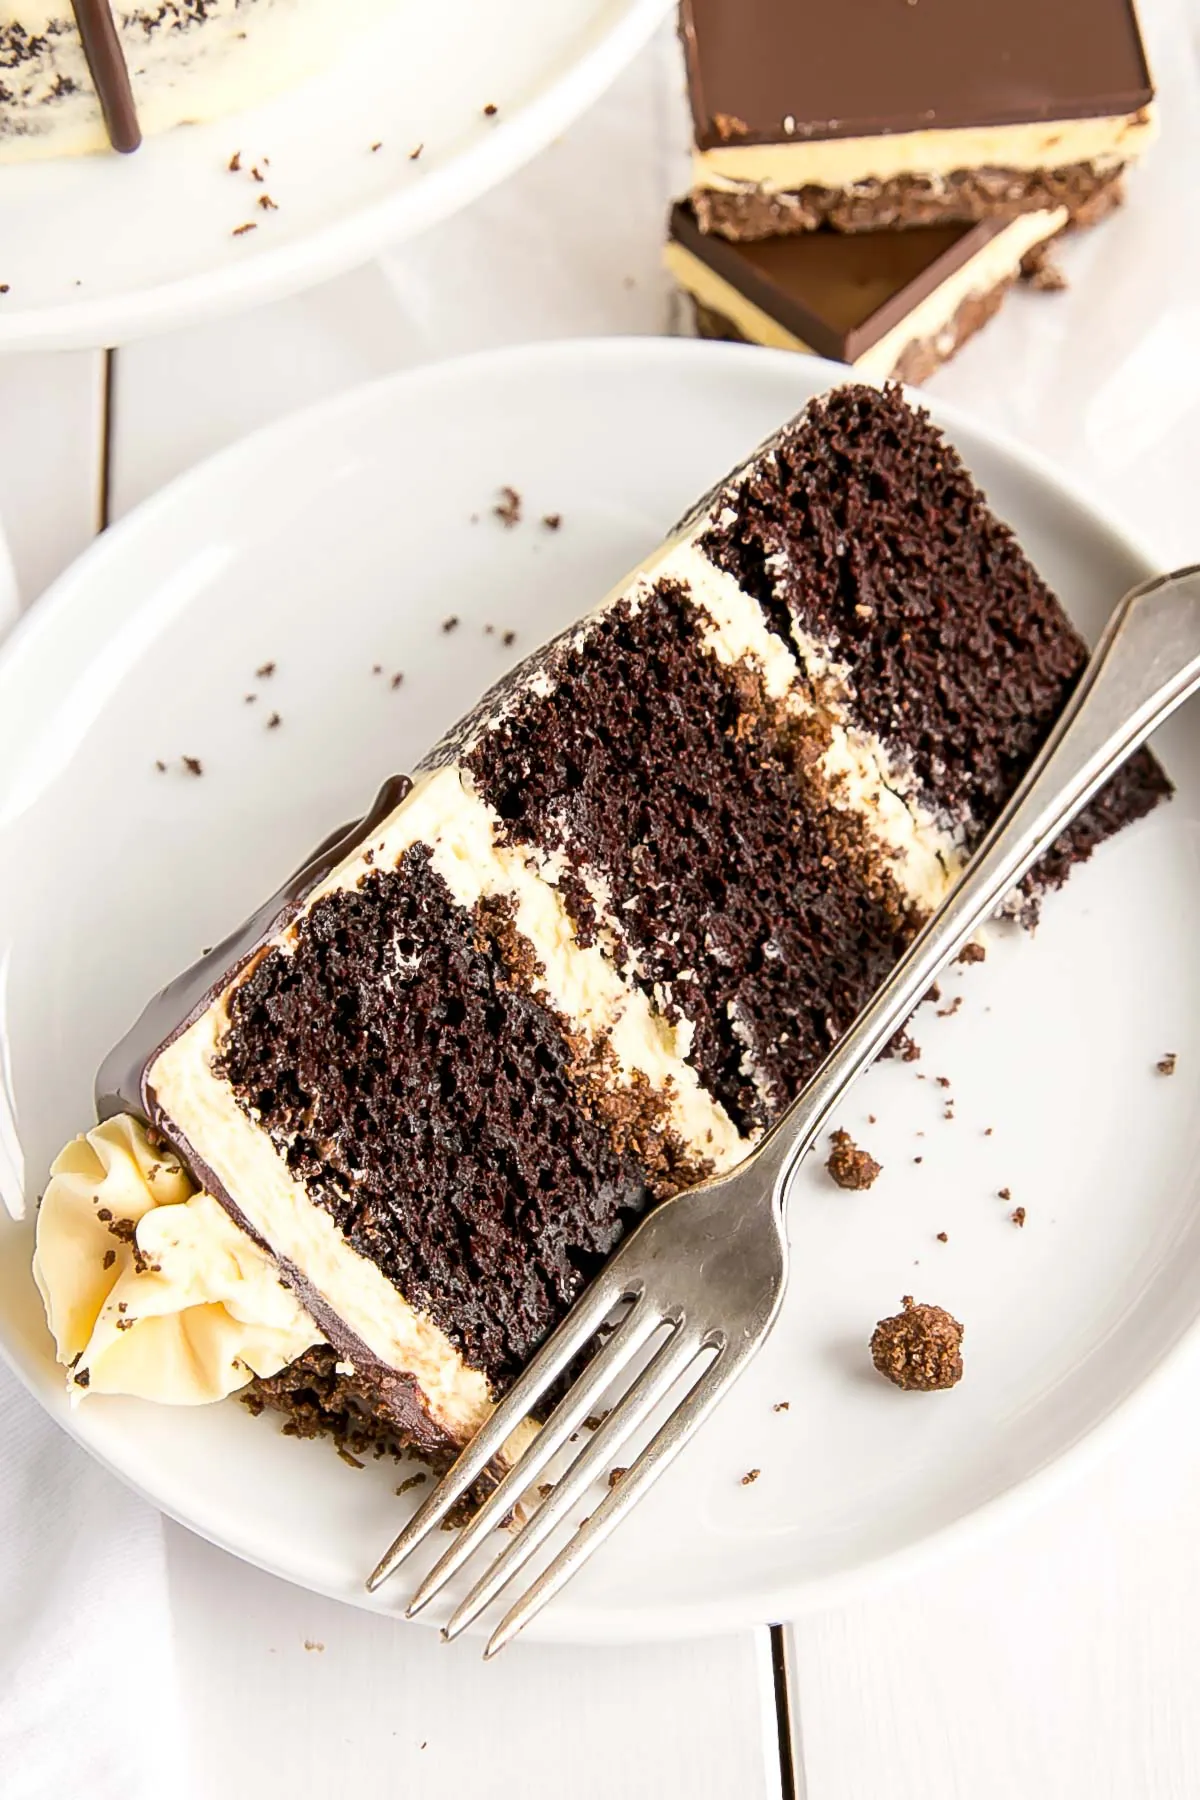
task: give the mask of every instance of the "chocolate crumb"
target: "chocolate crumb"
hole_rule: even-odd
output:
[[[241,224],[233,229],[232,235],[236,237],[240,237],[257,230],[257,223],[253,221],[249,221]]]
[[[555,1488],[555,1482],[546,1481],[539,1484],[538,1491],[539,1497],[544,1500],[548,1498]]]
[[[75,1373],[73,1378],[76,1386],[85,1389],[89,1387],[90,1383],[90,1372],[87,1368],[83,1368]]]
[[[255,672],[258,679],[263,680],[271,678],[275,674],[277,665],[274,660],[266,662],[257,668]]]
[[[522,514],[522,500],[518,491],[511,486],[507,485],[500,489],[500,499],[492,508],[493,513],[507,529],[513,528],[520,522]]]
[[[775,1413],[785,1412],[790,1410],[790,1401],[782,1401],[774,1404],[773,1409]]]
[[[991,1137],[994,1133],[994,1128],[989,1126],[990,1127],[985,1128],[983,1134],[986,1137]]]
[[[925,1001],[935,1004],[941,999],[942,995],[940,985],[935,981],[930,987],[925,996]]]
[[[401,671],[397,671],[392,676],[390,680],[390,686],[393,691],[402,686],[404,679],[404,673]]]
[[[265,178],[258,166],[252,166],[250,172],[252,177],[255,182],[261,184],[265,182]],[[269,159],[265,158],[263,160],[264,166],[269,166]]]
[[[946,1105],[943,1114],[943,1118],[948,1121],[952,1121],[955,1115],[952,1101]]]
[[[504,647],[510,647],[516,643],[516,632],[512,630],[508,630],[503,633],[501,641]]]
[[[231,157],[228,166],[228,171],[236,173],[241,171],[241,158],[240,151],[235,151]]]
[[[588,1430],[593,1432],[599,1429],[608,1417],[608,1410],[600,1413],[588,1415],[584,1422],[584,1427]]]
[[[395,1489],[396,1496],[401,1496],[427,1481],[427,1473],[423,1471],[417,1471],[405,1478]]]
[[[558,513],[549,513],[542,516],[541,523],[545,529],[552,532],[556,532],[560,529],[562,522],[562,515]]]
[[[877,1121],[875,1114],[867,1114],[867,1122],[873,1126]]]
[[[452,633],[458,628],[460,621],[456,615],[452,615],[443,620],[441,630],[446,634]]]
[[[752,1468],[741,1477],[741,1485],[746,1486],[753,1484],[760,1476],[761,1470],[757,1468]]]
[[[377,663],[372,666],[372,674],[377,676],[382,673],[382,664]]]
[[[987,951],[984,945],[977,942],[968,942],[959,953],[956,960],[963,964],[974,964],[986,960]]]
[[[154,765],[157,772],[162,773],[166,772],[167,768],[167,764],[160,759],[156,759]]]
[[[370,149],[372,154],[378,153],[382,147],[382,140],[377,140],[371,144]]]
[[[496,104],[489,102],[482,109],[484,116],[489,117],[495,117],[499,110]]]
[[[948,1090],[951,1084],[949,1078],[940,1075],[934,1078],[938,1086]]]
[[[304,1649],[309,1652],[323,1652],[326,1646],[323,1642],[306,1639],[304,1642]]]
[[[1032,247],[1021,259],[1020,268],[1021,279],[1035,291],[1050,292],[1064,291],[1069,285],[1066,275],[1052,255],[1049,242],[1043,242]]]
[[[628,1472],[628,1466],[615,1466],[609,1471],[608,1480],[608,1485],[610,1489],[615,1488]]]
[[[937,1242],[948,1243],[948,1234],[944,1231],[939,1231],[936,1235]]]
[[[1011,1191],[1009,1187],[1005,1186],[998,1190],[998,1197],[1005,1201],[1011,1200]]]
[[[490,623],[486,623],[483,628],[484,635],[494,635],[495,629],[494,625]]]
[[[963,1004],[963,996],[959,993],[946,1008],[938,1009],[937,1016],[945,1018],[950,1017],[957,1013]]]
[[[244,704],[256,704],[258,696],[254,693],[251,692],[244,695]]]
[[[357,1458],[343,1445],[337,1445],[337,1453],[342,1460],[354,1468],[361,1469],[366,1465]]]
[[[281,723],[281,717],[278,712],[272,712],[266,722],[266,729],[275,729],[279,727]]]
[[[416,161],[421,157],[424,147],[423,142],[416,145],[414,149],[409,152],[409,160]]]
[[[1170,1076],[1174,1074],[1177,1062],[1177,1053],[1171,1052],[1165,1054],[1155,1065],[1157,1073],[1163,1076]]]
[[[133,1319],[125,1317],[119,1317],[115,1322],[116,1331],[123,1332],[133,1328],[137,1321]]]
[[[963,1371],[961,1348],[964,1327],[947,1312],[938,1306],[915,1302],[912,1296],[903,1296],[903,1312],[878,1321],[872,1336],[870,1348],[875,1369],[895,1385],[905,1390],[934,1391],[950,1388],[961,1379]]]
[[[266,211],[272,211],[279,210],[277,203],[268,195],[264,194],[258,198],[257,204],[260,209]]]
[[[108,1223],[112,1221],[113,1215],[110,1209],[106,1207],[98,1208],[97,1217],[101,1222]]]
[[[110,1248],[105,1251],[103,1262],[103,1268],[106,1270],[112,1267],[116,1260],[116,1251]]]
[[[923,1155],[917,1155],[912,1158],[914,1164],[919,1164],[923,1163]]]
[[[838,1129],[831,1134],[832,1149],[826,1165],[829,1173],[837,1186],[850,1190],[862,1190],[870,1187],[881,1172],[881,1165],[865,1151],[855,1145],[848,1132]]]
[[[1010,1215],[1012,1223],[1019,1228],[1023,1228],[1026,1220],[1026,1208],[1022,1205],[1018,1205]]]
[[[187,772],[196,777],[201,777],[203,773],[203,767],[201,761],[197,758],[193,756],[185,756],[181,759]]]
[[[922,1054],[920,1046],[911,1037],[907,1032],[901,1030],[892,1041],[893,1046],[897,1048],[903,1062],[912,1062],[920,1059]]]

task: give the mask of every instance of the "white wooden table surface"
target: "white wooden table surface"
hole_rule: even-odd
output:
[[[1018,1523],[831,1612],[717,1641],[604,1652],[520,1646],[486,1669],[473,1643],[443,1649],[428,1632],[357,1613],[288,1588],[169,1526],[172,1595],[198,1800],[304,1800],[352,1791],[359,1800],[416,1792],[541,1800],[789,1800],[1195,1800],[1200,1793],[1200,1425],[1192,1398],[1200,1351],[1192,1348],[1140,1404],[1115,1444]],[[96,532],[200,457],[280,414],[384,371],[470,348],[540,336],[672,329],[675,311],[657,268],[665,200],[684,182],[676,49],[665,33],[600,106],[521,176],[459,218],[355,275],[253,314],[119,351],[0,360],[0,506],[27,605]],[[1159,0],[1146,8],[1152,34],[1173,22],[1171,67],[1157,67],[1163,98],[1178,97],[1163,146],[1126,215],[1069,253],[1077,283],[1061,300],[1022,294],[936,385],[997,423],[1032,436],[1140,530],[1165,563],[1200,555],[1194,489],[1200,466],[1200,290],[1194,60],[1179,56],[1179,18],[1197,18],[1189,0]],[[1102,360],[1053,351],[1039,306],[1065,309],[1054,329],[1066,343],[1099,284],[1175,285],[1153,328],[1122,337],[1132,307],[1110,308]],[[1169,206],[1179,223],[1168,246],[1148,224]],[[601,171],[619,206],[589,206]],[[478,271],[500,268],[480,308]],[[1031,415],[1029,382],[1046,405]],[[1147,424],[1147,382],[1157,399]]]

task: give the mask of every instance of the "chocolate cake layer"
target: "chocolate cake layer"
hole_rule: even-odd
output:
[[[616,1152],[604,1123],[586,1110],[570,1076],[571,1046],[553,1014],[513,980],[484,917],[458,908],[421,847],[412,848],[393,870],[371,870],[357,889],[330,894],[313,906],[293,947],[269,951],[234,992],[219,1071],[312,1198],[327,1210],[345,1239],[405,1294],[494,1386],[506,1386],[648,1200],[647,1176],[631,1155]]]
[[[780,437],[774,451],[726,489],[723,518],[702,540],[707,554],[758,600],[774,632],[793,645],[818,645],[820,661],[838,665],[845,706],[879,733],[912,769],[930,805],[962,827],[968,845],[976,841],[1018,784],[1085,666],[1087,648],[1011,533],[992,513],[959,458],[923,412],[907,407],[898,389],[837,388]],[[1170,790],[1156,762],[1144,751],[1116,775],[1103,809],[1109,822],[1138,818]],[[1075,825],[1055,867],[1062,869],[1097,842],[1096,827]]]

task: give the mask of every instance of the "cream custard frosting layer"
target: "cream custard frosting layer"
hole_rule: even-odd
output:
[[[113,9],[143,133],[149,135],[186,123],[202,123],[248,108],[327,69],[359,34],[396,10],[399,0],[208,0],[200,7],[192,0],[114,0]],[[0,0],[0,162],[75,155],[105,150],[109,146],[93,82],[69,0]]]
[[[1139,159],[1157,135],[1157,119],[1152,106],[1130,114],[1013,125],[900,132],[857,138],[789,139],[769,144],[727,144],[693,152],[693,187],[733,192],[749,187],[768,193],[790,193],[808,186],[836,190],[867,182],[888,182],[904,176],[945,177],[971,169],[1008,169],[1030,173],[1088,163],[1100,173]]]
[[[1019,215],[880,337],[850,364],[858,376],[873,381],[884,381],[897,369],[907,349],[915,343],[935,342],[966,300],[984,296],[1018,274],[1023,257],[1036,245],[1055,235],[1067,223],[1067,209],[1059,208]],[[670,241],[663,252],[665,265],[678,284],[703,306],[723,315],[747,342],[812,354],[814,349],[684,245]]]
[[[123,1116],[100,1125],[67,1146],[55,1161],[38,1216],[34,1274],[73,1399],[96,1393],[118,1393],[181,1406],[214,1402],[245,1386],[253,1377],[273,1375],[322,1339],[312,1320],[281,1281],[273,1260],[233,1223],[218,1202],[198,1190],[172,1154],[153,1150],[140,1123]]]

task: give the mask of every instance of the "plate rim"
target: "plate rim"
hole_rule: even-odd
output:
[[[123,295],[78,300],[0,314],[0,356],[19,352],[112,348],[279,300],[347,273],[461,211],[522,168],[592,107],[644,47],[670,11],[671,0],[616,0],[623,9],[581,55],[519,107],[501,117],[491,132],[428,173],[418,186],[397,189],[289,242],[257,251],[252,259],[133,288]]]
[[[258,461],[282,441],[321,441],[327,422],[354,417],[362,408],[404,406],[407,394],[446,383],[470,385],[476,375],[547,378],[558,363],[602,365],[605,359],[711,368],[720,364],[796,372],[795,353],[682,338],[612,336],[530,342],[452,357],[369,380],[265,425],[180,473],[95,539],[26,611],[0,648],[0,696],[19,675],[22,661],[97,578],[103,580],[106,562],[124,557],[126,543],[208,481],[224,482],[242,463]],[[772,1594],[770,1618],[790,1620],[854,1598],[981,1542],[1008,1520],[1015,1524],[1097,1464],[1142,1407],[1147,1408],[1200,1337],[1200,1298],[1195,1315],[1137,1378],[1114,1393],[1092,1422],[1011,1486],[907,1544],[828,1575],[780,1581]],[[703,1598],[599,1612],[573,1605],[569,1597],[544,1616],[536,1635],[541,1641],[586,1644],[679,1640],[763,1624],[758,1594],[750,1606],[734,1597]],[[1159,565],[1143,541],[1048,457],[958,405],[916,390],[907,390],[950,433],[965,430],[1085,518],[1089,529],[1150,575]],[[184,1528],[290,1584],[387,1616],[399,1617],[403,1604],[309,1580],[266,1557],[253,1555],[163,1503],[80,1433],[73,1415],[52,1408],[33,1373],[22,1367],[0,1321],[0,1357],[59,1427],[128,1487]],[[826,386],[856,378],[844,366],[813,357],[805,365]]]

